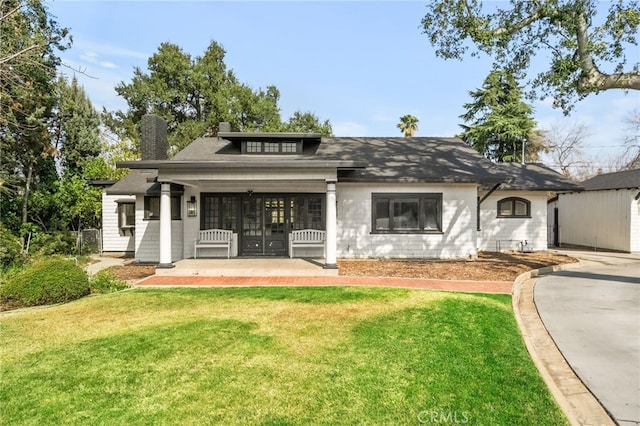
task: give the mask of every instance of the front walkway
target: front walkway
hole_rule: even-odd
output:
[[[461,281],[383,277],[326,276],[322,277],[314,276],[188,276],[169,275],[155,275],[139,282],[136,287],[244,287],[267,286],[355,286],[388,287],[479,293],[488,293],[511,294],[513,283],[502,281]]]
[[[324,269],[325,259],[253,258],[235,258],[233,259],[186,259],[176,262],[174,268],[158,269],[156,274],[136,284],[140,287],[197,287],[266,286],[365,286],[454,291],[462,292],[511,294],[513,283],[506,281],[463,281],[407,278],[338,276],[338,269]]]

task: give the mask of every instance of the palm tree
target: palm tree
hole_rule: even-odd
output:
[[[405,137],[412,137],[417,132],[419,119],[412,115],[408,114],[400,117],[400,122],[397,126],[404,134]]]

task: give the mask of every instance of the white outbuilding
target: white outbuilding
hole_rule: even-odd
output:
[[[555,201],[549,203],[548,222],[552,230],[552,240],[556,245],[586,247],[596,250],[612,250],[626,252],[640,252],[640,169],[598,175],[583,182],[584,191],[560,193]]]

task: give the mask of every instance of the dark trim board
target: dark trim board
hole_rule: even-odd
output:
[[[238,234],[238,256],[244,257],[267,256],[288,256],[289,234],[292,230],[311,228],[325,230],[325,213],[326,193],[255,193],[250,191],[245,193],[200,193],[200,229],[229,229]]]

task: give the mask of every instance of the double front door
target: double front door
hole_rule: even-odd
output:
[[[210,229],[215,228],[230,229],[238,233],[238,255],[243,256],[288,256],[288,237],[291,230],[306,229],[324,229],[324,194],[217,194],[207,193],[202,195],[202,216],[201,229]]]
[[[287,252],[287,237],[288,219],[285,214],[285,196],[254,196],[252,197],[245,197],[242,201],[241,234],[241,242],[240,255],[266,255],[285,256]]]

